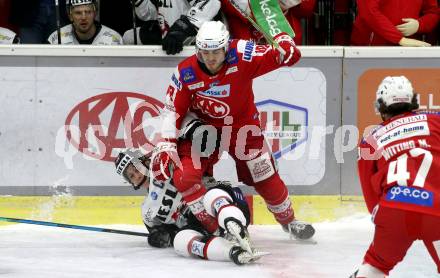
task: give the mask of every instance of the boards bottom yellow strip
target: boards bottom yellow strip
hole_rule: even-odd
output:
[[[0,196],[0,216],[7,217],[57,222],[81,225],[112,224],[142,224],[140,207],[144,196],[74,196],[62,195],[45,197],[35,196]],[[356,196],[340,196],[336,195],[324,196],[312,195],[314,196],[297,196],[291,197],[293,202],[296,216],[299,219],[311,222],[333,221],[339,218],[361,212],[366,213],[365,204],[362,197]],[[272,215],[267,211],[265,203],[260,196],[253,196],[253,224],[274,224],[276,223]],[[6,223],[0,223],[0,225],[5,225]]]

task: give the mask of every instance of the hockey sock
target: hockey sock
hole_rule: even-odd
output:
[[[272,212],[277,222],[283,225],[290,223],[294,220],[294,213],[287,189],[284,183],[280,178],[278,174],[276,174],[269,178],[254,185],[256,191],[260,194],[265,201],[270,212]]]
[[[214,233],[218,228],[218,226],[217,219],[209,214],[208,213],[205,208],[203,204],[203,198],[201,197],[197,199],[187,203],[189,208],[193,214],[206,230],[210,233]]]

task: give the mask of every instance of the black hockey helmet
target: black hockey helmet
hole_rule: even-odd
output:
[[[144,155],[140,150],[134,149],[127,149],[120,152],[116,158],[115,163],[116,173],[124,178],[124,180],[131,184],[135,190],[138,190],[144,182],[148,179],[150,174],[149,171],[149,166],[151,153]],[[139,184],[133,184],[127,174],[127,169],[129,165],[133,165],[138,171],[145,176]]]

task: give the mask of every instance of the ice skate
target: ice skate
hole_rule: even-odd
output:
[[[243,249],[252,254],[252,249],[248,231],[247,232],[247,228],[242,225],[241,222],[234,218],[230,217],[225,219],[225,226],[227,233],[237,240],[238,243]]]
[[[259,259],[263,256],[270,254],[271,253],[254,250],[250,253],[239,246],[233,246],[230,252],[230,257],[233,262],[238,265],[241,265],[251,263],[258,260]]]
[[[302,221],[294,220],[288,224],[284,225],[282,225],[283,230],[288,233],[289,233],[291,239],[295,239],[303,241],[309,240],[310,242],[317,243],[314,241],[309,239],[315,234],[315,230],[311,224]]]

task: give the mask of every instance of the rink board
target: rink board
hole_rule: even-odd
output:
[[[0,197],[0,217],[22,218],[27,219],[87,225],[100,224],[142,224],[140,207],[144,197],[138,196],[65,196],[39,197],[23,196],[19,197],[11,196],[4,196]],[[339,196],[295,196],[290,198],[292,199],[295,211],[296,217],[303,220],[314,222],[333,221],[360,212],[367,212],[362,198],[358,196],[344,196],[343,198]],[[272,215],[268,211],[263,201],[260,196],[247,196],[248,202],[251,209],[253,224],[274,224],[276,223]],[[0,222],[0,225],[7,224]]]

